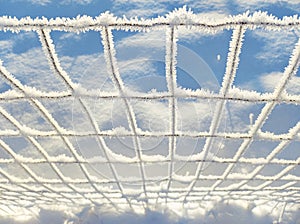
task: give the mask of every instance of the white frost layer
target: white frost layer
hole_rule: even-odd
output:
[[[91,30],[99,31],[104,26],[109,26],[115,29],[119,29],[135,31],[146,31],[152,28],[158,28],[169,25],[184,26],[205,32],[214,33],[221,30],[235,28],[240,25],[253,29],[257,27],[262,27],[269,30],[278,30],[295,28],[299,28],[300,20],[298,15],[287,17],[280,19],[272,15],[268,15],[267,12],[257,11],[251,15],[247,12],[243,14],[216,19],[194,14],[191,10],[188,10],[184,7],[170,13],[164,17],[160,17],[152,19],[141,19],[135,18],[127,19],[126,17],[120,18],[116,17],[107,11],[94,18],[85,15],[74,18],[61,18],[47,19],[46,17],[33,19],[29,17],[18,19],[16,17],[0,16],[0,30],[7,31],[18,32],[22,30],[29,31],[33,30],[46,29],[74,32],[85,32]]]

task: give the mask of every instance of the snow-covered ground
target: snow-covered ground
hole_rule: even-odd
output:
[[[278,205],[268,212],[262,210],[267,208],[260,208],[260,210],[250,210],[254,208],[244,208],[238,205],[227,203],[221,203],[216,205],[213,209],[202,214],[198,214],[191,218],[180,217],[176,214],[170,211],[166,210],[162,212],[157,212],[148,210],[145,214],[137,214],[128,212],[116,213],[102,212],[94,208],[88,207],[77,213],[70,213],[67,208],[65,211],[46,210],[42,209],[36,217],[32,219],[21,219],[5,218],[0,220],[0,224],[45,224],[49,223],[54,224],[113,224],[117,223],[128,224],[151,224],[155,223],[166,224],[199,224],[204,223],[217,224],[221,223],[226,224],[236,224],[240,223],[247,224],[263,224],[270,223],[277,224],[292,223],[296,224],[300,223],[300,214],[298,210],[294,210],[293,212],[282,214],[282,206]]]

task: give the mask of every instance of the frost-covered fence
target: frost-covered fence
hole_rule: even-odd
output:
[[[169,208],[180,212],[187,208],[188,213],[204,210],[207,203],[222,201],[238,201],[263,203],[274,202],[283,205],[285,211],[300,205],[300,176],[288,173],[299,165],[300,159],[292,160],[277,158],[278,154],[293,141],[299,141],[300,121],[285,134],[278,134],[262,131],[261,128],[276,105],[282,103],[298,105],[300,101],[300,96],[286,93],[288,81],[298,72],[300,53],[300,43],[296,44],[281,78],[273,92],[263,93],[239,89],[233,86],[239,61],[245,31],[259,28],[270,31],[300,30],[300,21],[299,17],[285,17],[281,19],[259,12],[228,17],[221,20],[201,17],[182,8],[163,17],[151,19],[137,19],[117,18],[107,12],[95,18],[84,16],[74,18],[36,19],[26,18],[20,19],[5,17],[0,17],[0,31],[5,32],[34,31],[38,34],[42,48],[48,60],[54,76],[59,77],[66,87],[63,91],[46,92],[23,84],[1,64],[0,73],[3,80],[10,85],[11,89],[0,93],[1,102],[9,103],[18,100],[27,101],[46,121],[51,127],[52,131],[38,130],[23,124],[0,105],[0,114],[10,123],[12,129],[0,129],[0,147],[8,155],[0,159],[0,215],[36,215],[39,208],[52,207],[74,207],[95,206],[110,210],[142,212],[147,209]],[[178,28],[183,27],[188,29],[205,33],[215,33],[226,29],[233,31],[229,46],[225,72],[219,92],[214,92],[204,89],[192,90],[178,89],[176,68]],[[139,93],[129,90],[125,87],[119,71],[112,30],[136,31],[145,32],[163,29],[166,33],[165,71],[168,91],[161,93],[157,92]],[[61,65],[51,35],[51,31],[77,32],[99,31],[102,40],[108,75],[115,87],[115,93],[84,89],[79,83],[75,83]],[[208,131],[178,131],[178,99],[179,99],[209,99],[217,102]],[[218,127],[222,118],[221,114],[228,101],[260,103],[264,104],[259,114],[245,133],[233,132],[220,132]],[[165,99],[168,103],[169,129],[165,132],[143,131],[139,127],[131,101],[132,100],[146,100]],[[119,128],[108,130],[101,130],[93,113],[86,102],[89,99],[120,99],[124,106],[130,130]],[[69,97],[75,100],[87,116],[90,127],[89,131],[76,131],[63,128],[43,103],[48,100],[57,101]],[[103,156],[92,161],[88,160],[77,150],[73,137],[87,138],[92,137],[96,139]],[[209,153],[216,138],[230,141],[241,140],[232,158],[210,157]],[[168,140],[168,155],[144,155],[140,138],[158,138],[163,137]],[[135,157],[128,157],[115,153],[106,142],[108,137],[132,137]],[[177,141],[181,137],[185,137],[206,140],[200,153],[195,153],[189,156],[180,156],[176,153]],[[273,141],[278,143],[266,157],[248,158],[243,155],[255,139],[263,141]],[[10,137],[19,137],[40,153],[40,158],[23,157],[6,140]],[[69,151],[69,155],[50,156],[46,145],[39,140],[46,137],[63,142],[65,148]],[[149,164],[153,165],[168,164],[167,176],[163,178],[148,177],[145,170]],[[194,175],[179,175],[174,172],[174,162],[187,162],[196,164],[196,171]],[[140,176],[121,176],[116,168],[117,164],[137,165]],[[80,171],[80,178],[69,178],[61,170],[61,164],[76,165]],[[91,168],[93,163],[104,164],[111,175],[106,178],[100,178],[94,175]],[[207,163],[222,164],[221,175],[203,173]],[[260,172],[269,164],[281,166],[281,171],[274,175],[261,175]],[[251,165],[255,168],[250,173],[232,172],[235,165]],[[53,172],[53,178],[44,178],[40,172]],[[46,167],[36,172],[33,167],[42,165]],[[10,170],[8,167],[12,164],[18,168]],[[254,181],[259,184],[252,186],[247,183]],[[207,180],[211,185],[200,185]],[[172,186],[175,181],[181,185]],[[25,176],[16,175],[21,171]]]

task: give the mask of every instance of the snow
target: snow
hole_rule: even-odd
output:
[[[34,224],[40,223],[67,224],[81,224],[96,223],[111,224],[115,223],[134,224],[142,223],[149,224],[147,223],[181,224],[212,223],[223,223],[227,224],[240,222],[238,223],[263,223],[261,224],[270,223],[286,223],[292,220],[296,223],[300,221],[300,214],[295,210],[286,217],[281,215],[284,211],[284,206],[289,206],[281,203],[276,208],[275,206],[273,214],[263,215],[266,212],[263,204],[260,208],[256,209],[250,203],[242,206],[235,203],[220,202],[213,206],[209,213],[201,213],[199,207],[191,205],[186,207],[188,213],[193,213],[192,210],[199,210],[194,218],[180,217],[175,213],[171,211],[165,210],[162,212],[148,211],[144,214],[139,215],[129,212],[118,214],[114,214],[107,212],[102,212],[92,207],[86,207],[73,213],[68,212],[65,207],[59,207],[51,209],[42,209],[38,212],[37,216],[33,219],[28,218],[28,216],[24,216],[17,220],[11,218],[7,218],[0,221],[1,224],[23,223]]]

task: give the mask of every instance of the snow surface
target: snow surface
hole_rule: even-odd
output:
[[[169,224],[180,224],[213,223],[222,223],[226,224],[237,223],[241,223],[250,224],[255,223],[259,224],[272,223],[300,223],[300,216],[299,212],[295,211],[283,217],[280,216],[282,207],[281,205],[279,210],[275,209],[277,213],[276,216],[270,214],[268,215],[263,215],[258,212],[250,210],[235,204],[220,203],[213,208],[210,212],[204,215],[200,214],[192,218],[180,217],[175,213],[166,210],[162,212],[154,211],[146,211],[145,214],[139,214],[127,212],[120,214],[114,214],[107,212],[102,212],[90,207],[86,207],[77,213],[71,214],[70,213],[61,211],[63,209],[55,210],[49,210],[41,209],[36,218],[26,220],[26,217],[22,217],[18,219],[8,218],[0,220],[0,224],[38,224],[42,223],[63,224],[86,224],[91,223],[112,224],[116,223],[129,224],[137,224],[141,223],[148,224],[156,223]]]

